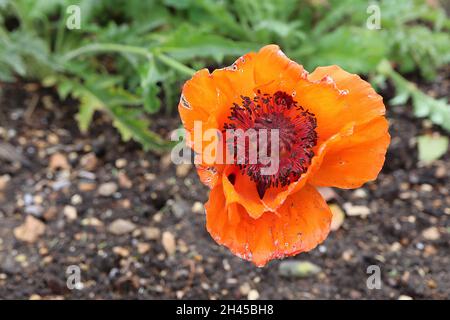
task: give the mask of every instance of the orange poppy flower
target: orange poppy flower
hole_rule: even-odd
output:
[[[376,178],[383,164],[390,139],[383,100],[366,81],[335,66],[320,67],[310,74],[300,65],[286,57],[277,45],[268,45],[256,53],[249,53],[240,58],[230,67],[209,72],[206,68],[201,70],[185,83],[178,108],[184,126],[188,133],[186,139],[198,158],[207,150],[192,137],[196,121],[202,122],[202,130],[213,129],[223,132],[227,129],[256,129],[279,130],[279,164],[277,172],[267,175],[261,175],[262,163],[251,163],[246,155],[230,164],[215,162],[198,161],[197,170],[201,181],[211,189],[209,200],[206,204],[206,228],[215,241],[229,248],[234,254],[263,267],[269,260],[290,256],[313,249],[326,238],[329,233],[332,213],[316,187],[325,186],[344,188],[356,188]],[[226,151],[237,147],[234,139],[220,142]]]

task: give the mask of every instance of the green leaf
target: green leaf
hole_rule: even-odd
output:
[[[231,40],[221,36],[213,34],[209,34],[191,27],[186,26],[182,26],[174,33],[170,37],[161,48],[162,51],[170,54],[175,59],[183,61],[190,60],[196,58],[212,58],[218,63],[222,62],[225,56],[232,56],[237,57],[257,48],[254,44],[245,43]]]
[[[418,152],[419,160],[426,163],[430,163],[438,159],[448,151],[449,138],[444,136],[434,135],[423,135],[418,137]]]
[[[142,94],[143,101],[144,105],[144,110],[150,113],[154,113],[159,111],[161,103],[158,96],[160,89],[157,85],[157,83],[161,78],[156,68],[155,62],[153,56],[146,65],[140,67],[139,70],[141,80],[140,83]]]

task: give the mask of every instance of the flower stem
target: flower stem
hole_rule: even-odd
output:
[[[192,76],[194,75],[196,71],[188,67],[174,59],[168,56],[161,53],[155,53],[155,57],[163,63],[172,68],[188,76]]]
[[[86,54],[100,52],[109,52],[130,53],[140,55],[145,57],[148,59],[152,58],[153,56],[164,64],[183,74],[188,76],[192,76],[196,71],[192,69],[179,62],[171,57],[159,52],[152,52],[140,47],[119,44],[109,43],[99,43],[97,44],[92,44],[81,47],[67,53],[63,56],[63,61],[66,62],[75,58],[81,55]]]

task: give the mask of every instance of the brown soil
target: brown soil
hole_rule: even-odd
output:
[[[16,153],[0,159],[0,177],[10,176],[0,189],[0,298],[78,298],[101,299],[115,298],[154,299],[174,298],[197,299],[247,298],[250,289],[256,289],[261,299],[382,299],[396,299],[403,295],[418,299],[450,299],[450,178],[450,153],[426,167],[417,160],[416,136],[430,132],[445,133],[425,120],[413,118],[410,106],[387,107],[392,141],[384,168],[377,181],[367,184],[358,191],[340,189],[331,201],[342,207],[348,202],[369,208],[370,213],[367,217],[347,216],[342,226],[331,234],[319,248],[290,259],[311,261],[323,270],[317,274],[306,278],[285,278],[278,273],[279,261],[274,261],[261,269],[234,256],[214,242],[205,229],[205,216],[192,210],[194,203],[207,201],[207,189],[201,185],[194,170],[190,169],[186,176],[163,157],[143,152],[136,143],[122,143],[106,118],[98,114],[87,136],[80,133],[74,119],[77,104],[60,102],[51,91],[41,89],[32,84],[13,84],[0,86],[0,143],[12,146]],[[13,229],[24,222],[26,215],[32,215],[45,224],[45,233],[32,243],[25,243],[16,239]],[[366,285],[368,266],[376,264],[381,268],[382,286],[380,290],[369,290]],[[68,290],[66,270],[69,265],[80,266],[82,290]],[[135,224],[134,231],[121,235],[115,235],[108,231],[109,225],[119,217]],[[177,117],[167,118],[159,116],[154,126],[163,136],[178,125]],[[67,170],[51,170],[49,160],[54,153],[60,153],[70,166]],[[176,254],[168,255],[160,239],[163,232],[168,232],[175,237]],[[99,186],[106,182],[115,182],[119,189],[110,196],[99,196]],[[448,91],[439,91],[448,78],[424,87],[444,97]],[[89,153],[94,153],[98,165],[90,169],[82,158]],[[148,226],[160,231],[153,240],[146,238],[144,231]],[[76,219],[63,212],[66,205],[76,208]],[[383,93],[386,100],[391,96],[387,91]]]

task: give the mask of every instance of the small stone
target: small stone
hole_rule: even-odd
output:
[[[368,207],[360,205],[352,205],[352,204],[347,202],[343,206],[345,211],[348,216],[359,216],[363,218],[366,218],[370,213],[370,211]]]
[[[15,237],[19,240],[30,243],[34,243],[40,236],[44,234],[45,230],[45,224],[39,220],[30,215],[28,215],[25,220],[23,224],[15,228],[13,232]]]
[[[27,256],[23,254],[20,254],[16,256],[15,259],[18,263],[22,264],[26,262],[27,260]]]
[[[137,250],[139,254],[143,254],[147,253],[150,249],[151,248],[150,244],[141,242],[140,241],[137,245]]]
[[[67,158],[64,154],[60,153],[55,153],[51,155],[49,162],[49,168],[53,171],[60,170],[58,169],[65,170],[70,170],[70,165],[68,162]]]
[[[44,209],[42,206],[38,205],[30,205],[26,207],[25,208],[25,213],[32,215],[36,217],[41,217],[44,211]]]
[[[5,190],[8,184],[8,183],[11,179],[9,175],[7,174],[0,176],[0,191],[1,191]]]
[[[76,194],[71,197],[71,204],[74,205],[78,205],[82,203],[82,197],[78,194]]]
[[[78,185],[78,189],[83,192],[88,192],[92,191],[96,189],[96,184],[94,182],[84,181],[80,181]]]
[[[438,178],[443,178],[447,175],[447,171],[445,167],[446,166],[441,166],[437,167],[437,168],[435,172],[435,176]]]
[[[259,296],[259,292],[255,289],[252,289],[248,294],[247,298],[249,299],[247,300],[258,300],[260,295]]]
[[[93,171],[97,167],[98,161],[97,157],[96,157],[95,153],[91,152],[82,156],[80,160],[80,164],[85,170],[89,171]]]
[[[121,235],[129,233],[136,229],[136,225],[130,221],[122,219],[118,219],[114,221],[108,226],[108,231],[113,234],[117,235]]]
[[[396,252],[400,251],[402,247],[400,243],[399,242],[395,242],[393,243],[392,243],[389,250],[392,252]]]
[[[103,227],[104,225],[102,221],[94,217],[87,217],[89,218],[84,218],[81,222],[82,225],[85,226],[99,227]]]
[[[65,189],[71,186],[71,181],[66,179],[60,179],[56,181],[52,184],[52,189],[55,191],[57,191]]]
[[[167,201],[167,203],[170,207],[172,212],[175,216],[175,217],[180,218],[184,216],[185,214],[189,212],[189,203],[185,200],[180,198],[176,200],[175,201],[171,199]]]
[[[438,240],[440,237],[440,233],[438,229],[439,228],[434,227],[430,227],[422,231],[422,236],[427,240],[432,240],[430,241]]]
[[[160,238],[161,233],[159,228],[153,227],[143,227],[142,230],[144,237],[148,240],[156,240]]]
[[[424,249],[425,256],[429,256],[436,255],[438,251],[437,251],[436,247],[435,247],[432,245],[426,245]]]
[[[332,213],[331,230],[334,231],[338,230],[342,225],[344,221],[345,217],[345,215],[341,208],[336,204],[330,204],[329,206],[331,210]]]
[[[435,289],[437,288],[437,284],[435,280],[431,279],[428,279],[426,283],[427,283],[427,286],[431,289]]]
[[[204,207],[203,203],[202,203],[198,201],[195,201],[197,202],[193,202],[195,203],[193,204],[191,209],[193,213],[200,214],[204,214],[205,210],[204,212]]]
[[[77,219],[78,215],[77,216],[77,211],[75,207],[68,205],[66,205],[63,210],[64,215],[69,221],[73,221]]]
[[[95,173],[83,170],[81,170],[78,172],[78,176],[80,179],[84,179],[87,180],[91,182],[96,179],[96,175]]]
[[[114,182],[106,182],[108,183],[104,183],[99,186],[98,192],[101,196],[108,197],[115,193],[117,191],[118,187],[116,183]]]
[[[250,284],[246,282],[242,284],[239,288],[239,290],[242,295],[247,296],[251,290]]]
[[[182,178],[186,177],[189,173],[192,167],[192,165],[190,164],[181,164],[176,167],[176,175],[181,178]]]
[[[49,135],[48,133],[47,140],[50,144],[55,145],[59,143],[59,138],[56,134],[52,133],[50,133]]]
[[[409,296],[405,295],[400,295],[398,298],[398,300],[413,300],[413,298]]]
[[[43,217],[46,221],[49,221],[54,219],[55,218],[56,218],[58,211],[56,207],[50,207],[44,212]]]
[[[176,250],[176,245],[175,238],[172,233],[168,232],[170,231],[164,231],[162,235],[162,244],[168,255],[170,256],[174,254]]]
[[[357,198],[366,198],[367,196],[367,191],[365,189],[361,188],[357,189],[353,192],[353,195]]]
[[[122,172],[122,171],[118,173],[118,178],[119,184],[121,188],[128,189],[132,187],[132,182],[128,177],[125,172]]]
[[[278,270],[280,275],[287,277],[293,277],[304,278],[312,276],[317,274],[321,271],[320,267],[308,261],[282,261],[279,266]]]
[[[170,166],[172,164],[171,153],[166,153],[168,154],[163,155],[160,160],[160,168],[162,171],[166,171]]]
[[[121,169],[125,167],[126,167],[127,163],[127,160],[123,158],[120,158],[116,160],[115,163],[116,168]]]
[[[113,252],[118,255],[125,258],[126,256],[127,258],[130,254],[129,250],[126,248],[118,246],[117,246],[113,248]]]
[[[343,260],[348,262],[349,261],[353,258],[354,253],[352,249],[349,249],[345,250],[342,254],[342,258]]]
[[[431,192],[433,191],[433,187],[429,184],[423,184],[420,186],[420,190],[423,192]]]
[[[325,201],[329,201],[331,200],[336,199],[337,195],[336,193],[332,188],[328,187],[319,187],[318,190],[319,192],[325,200]]]

